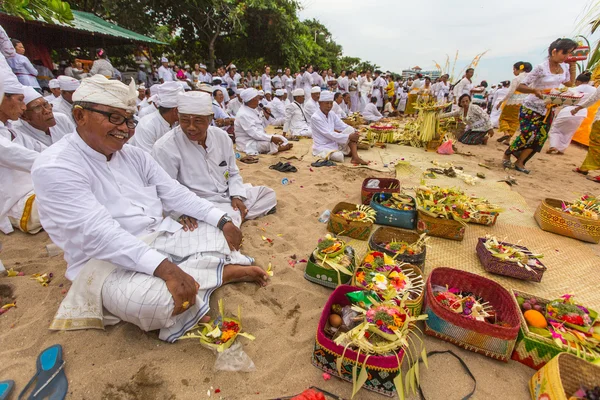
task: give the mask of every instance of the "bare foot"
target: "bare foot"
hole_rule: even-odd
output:
[[[267,285],[268,275],[263,269],[258,266],[245,266],[233,264],[225,265],[223,272],[223,284],[226,284],[240,282],[255,282],[263,287]]]
[[[278,147],[278,151],[280,152],[289,150],[293,148],[293,144],[289,143],[286,145],[282,145]]]
[[[355,157],[351,158],[351,162],[354,164],[361,165],[368,165],[368,162],[367,162],[363,160],[359,157],[353,158]]]
[[[207,315],[206,315],[200,319],[199,322],[200,323],[208,323],[211,319],[211,317]]]

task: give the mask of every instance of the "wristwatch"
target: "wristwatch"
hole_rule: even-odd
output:
[[[232,222],[232,218],[225,214],[219,221],[217,225],[217,228],[221,230],[223,230],[224,227],[226,223],[231,222]]]

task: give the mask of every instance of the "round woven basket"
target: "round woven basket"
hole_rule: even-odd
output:
[[[418,241],[420,237],[420,235],[412,231],[395,228],[381,227],[374,232],[369,240],[369,248],[372,250],[382,252],[387,254],[401,262],[411,264],[422,268],[425,266],[426,254],[426,249],[424,246],[422,253],[413,255],[403,254],[396,255],[396,253],[390,250],[385,249],[386,244],[392,241],[404,241],[408,243],[414,243]]]

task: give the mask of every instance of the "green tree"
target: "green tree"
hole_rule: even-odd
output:
[[[58,0],[4,0],[0,2],[0,8],[8,14],[20,17],[26,20],[42,19],[49,23],[53,23],[54,20],[68,24],[73,20],[73,15],[69,3]]]

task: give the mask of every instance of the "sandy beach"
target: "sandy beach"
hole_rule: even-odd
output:
[[[47,327],[71,283],[64,276],[66,264],[61,255],[49,257],[44,247],[52,242],[45,232],[32,236],[17,232],[0,238],[3,246],[0,257],[5,267],[24,272],[24,276],[0,279],[0,284],[11,285],[18,305],[0,317],[0,379],[15,379],[16,387],[11,399],[15,399],[35,371],[36,356],[45,348],[56,343],[63,345],[70,399],[151,400],[176,399],[269,399],[296,394],[311,386],[316,386],[349,399],[353,386],[336,378],[324,382],[321,371],[311,365],[317,322],[331,290],[312,283],[303,278],[305,264],[292,261],[308,258],[318,239],[327,233],[326,225],[318,222],[319,215],[341,201],[360,203],[361,182],[368,177],[399,177],[403,188],[410,194],[433,161],[463,166],[467,174],[485,173],[486,178],[471,186],[456,178],[427,179],[429,184],[458,186],[502,205],[506,210],[494,227],[469,226],[463,243],[432,238],[425,271],[426,275],[434,268],[444,266],[475,272],[498,281],[508,288],[522,288],[534,294],[557,297],[568,292],[590,307],[600,309],[599,247],[541,231],[533,219],[533,212],[543,198],[552,197],[571,200],[587,192],[598,193],[598,185],[571,171],[584,160],[586,149],[572,144],[564,156],[537,155],[529,164],[531,176],[511,171],[518,184],[512,187],[500,182],[507,174],[501,167],[502,152],[506,147],[493,140],[486,146],[458,146],[460,154],[445,156],[410,147],[391,145],[384,149],[372,149],[362,153],[374,169],[345,166],[311,168],[310,140],[301,140],[287,156],[298,169],[298,173],[281,173],[267,168],[283,158],[278,156],[261,156],[258,164],[240,166],[245,182],[275,188],[278,199],[277,214],[243,224],[243,252],[255,258],[263,268],[273,264],[274,275],[268,287],[260,288],[252,284],[235,284],[218,289],[212,297],[210,315],[217,315],[217,299],[224,299],[226,311],[234,312],[241,305],[244,330],[254,335],[256,340],[239,339],[257,367],[253,373],[214,372],[214,354],[191,340],[169,344],[159,341],[156,332],[145,333],[133,325],[124,323],[102,330],[51,332]],[[535,371],[515,361],[504,363],[466,351],[443,341],[425,337],[426,350],[451,350],[464,360],[478,381],[474,399],[529,399],[528,381]],[[548,271],[539,285],[491,275],[483,271],[475,253],[475,242],[487,232],[522,243],[544,254]],[[470,392],[473,384],[455,359],[445,356],[431,358],[429,370],[422,369],[421,382],[428,400],[459,399]],[[48,288],[29,278],[32,273],[51,273],[55,276]],[[386,399],[380,395],[362,390],[355,399]],[[353,241],[359,253],[367,244]],[[281,178],[288,178],[289,184],[283,186]],[[480,167],[479,162],[488,165],[491,169]],[[272,238],[272,244],[260,237]]]

